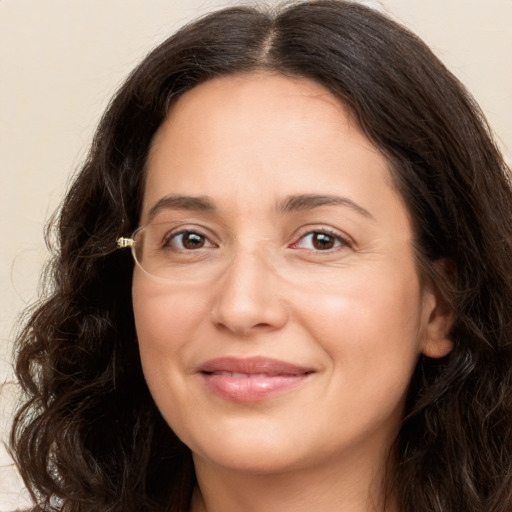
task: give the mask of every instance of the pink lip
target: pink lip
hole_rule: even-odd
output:
[[[198,370],[210,390],[219,396],[227,400],[242,402],[252,402],[261,401],[294,388],[304,382],[314,370],[271,358],[255,357],[242,359],[230,357],[224,357],[210,360],[202,364]]]

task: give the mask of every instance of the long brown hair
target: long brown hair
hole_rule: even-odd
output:
[[[421,356],[411,383],[406,414],[391,457],[388,494],[397,497],[403,512],[510,512],[512,505],[512,202],[510,176],[479,109],[465,89],[416,36],[379,13],[354,3],[332,0],[299,2],[271,12],[242,6],[213,13],[181,29],[146,57],[116,94],[99,125],[87,160],[75,180],[53,224],[59,244],[49,272],[48,295],[33,308],[18,338],[17,375],[28,397],[15,418],[11,439],[22,476],[38,504],[36,510],[91,511],[186,511],[195,479],[190,453],[163,421],[145,385],[138,356],[130,293],[132,266],[130,254],[114,251],[116,238],[131,232],[137,226],[143,189],[144,164],[153,135],[166,116],[171,103],[183,93],[211,77],[263,69],[314,80],[329,89],[353,112],[366,134],[391,162],[394,180],[408,206],[415,228],[418,265],[421,274],[437,283],[454,309],[453,351],[440,361]],[[438,276],[432,263],[442,257],[451,262],[455,271]]]

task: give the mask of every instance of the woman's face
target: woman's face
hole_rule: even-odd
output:
[[[343,105],[321,86],[309,81],[265,73],[213,79],[189,91],[176,102],[155,138],[150,153],[141,223],[168,223],[158,258],[165,260],[166,281],[154,279],[136,266],[134,273],[133,300],[139,346],[145,376],[157,406],[172,429],[193,451],[196,463],[262,472],[282,471],[325,463],[342,464],[357,459],[370,466],[378,463],[396,434],[413,369],[421,352],[437,357],[450,350],[434,290],[420,282],[415,264],[410,218],[399,193],[393,186],[388,166],[381,153],[371,144]]]

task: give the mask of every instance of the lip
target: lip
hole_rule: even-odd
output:
[[[206,384],[207,388],[215,394],[226,400],[240,402],[255,402],[264,400],[291,390],[303,383],[315,370],[276,359],[261,357],[242,358],[228,357],[223,357],[207,361],[199,367],[198,372]]]

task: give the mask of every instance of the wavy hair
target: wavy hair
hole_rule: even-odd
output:
[[[134,70],[112,100],[97,129],[88,157],[73,183],[53,224],[58,244],[48,273],[48,294],[32,309],[17,340],[17,374],[27,398],[16,414],[10,441],[25,483],[31,491],[38,511],[186,511],[195,480],[191,454],[165,423],[147,390],[139,361],[131,300],[132,261],[128,252],[115,251],[115,240],[137,227],[144,184],[144,167],[151,141],[171,105],[184,92],[213,77],[262,70],[311,79],[327,88],[353,112],[368,137],[390,162],[394,181],[408,207],[415,229],[418,269],[441,289],[454,311],[453,350],[441,360],[420,357],[412,380],[404,419],[390,457],[387,495],[397,498],[402,512],[510,512],[512,504],[512,202],[510,175],[481,112],[467,91],[416,36],[382,14],[355,3],[333,0],[301,1],[276,10],[238,7],[218,11],[187,25],[155,49]],[[443,257],[454,270],[439,276],[433,263]]]

